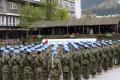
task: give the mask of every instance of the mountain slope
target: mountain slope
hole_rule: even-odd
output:
[[[102,0],[104,1],[101,0],[101,2],[99,1],[101,3],[98,3],[98,0],[97,0],[94,2],[93,3],[95,3],[87,8],[87,6],[85,10],[83,7],[83,12],[90,11],[95,14],[100,15],[108,15],[111,14],[109,15],[118,14],[120,13],[120,4],[118,4],[118,1],[120,0]],[[87,3],[87,1],[91,1],[92,4],[92,2],[92,0],[85,0],[86,2]],[[83,4],[86,5],[87,5],[87,4]],[[89,2],[89,4],[90,4],[90,3]]]

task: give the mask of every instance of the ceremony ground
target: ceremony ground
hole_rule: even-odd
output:
[[[100,75],[97,75],[96,78],[92,78],[88,80],[120,80],[120,68],[115,68],[117,69],[113,69],[106,72],[104,72]]]
[[[91,78],[88,80],[120,80],[120,68],[115,68],[113,69],[112,69],[106,72],[101,73],[100,75],[96,75],[95,78]],[[63,78],[61,74],[61,79],[59,80],[63,80]],[[71,79],[72,80],[74,80],[72,76]],[[49,78],[48,80],[50,80]],[[84,80],[83,78],[82,80]]]

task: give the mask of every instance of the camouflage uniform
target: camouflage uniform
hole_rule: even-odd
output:
[[[97,57],[96,59],[97,55],[97,49],[93,49],[90,54],[90,60],[89,58],[90,64],[90,73],[92,76],[93,78],[96,74],[97,70]]]
[[[89,58],[89,52],[90,54],[89,50],[87,50],[82,53],[83,54],[82,67],[82,74],[84,79],[89,79],[90,71],[90,66],[89,68],[90,63]]]
[[[2,80],[2,68],[3,64],[2,59],[2,54],[0,54],[0,80]]]
[[[114,50],[116,61],[116,65],[119,66],[120,64],[120,53],[118,52],[119,50],[119,48],[117,44],[114,45]]]
[[[96,57],[97,59],[97,73],[101,73],[102,71],[102,67],[103,59],[102,61],[103,58],[102,53],[103,55],[102,50],[101,48],[98,48],[98,56]]]
[[[9,80],[10,79],[9,76],[9,65],[8,60],[5,59],[3,63],[2,72],[2,74],[3,80]]]
[[[44,74],[43,61],[41,57],[36,57],[35,60],[35,79],[38,80],[44,80]]]
[[[23,80],[24,67],[25,56],[21,55],[20,59],[19,60],[19,79],[22,80]]]
[[[109,61],[108,66],[110,69],[113,68],[114,62],[113,63],[114,55],[113,50],[111,46],[110,46],[108,51],[109,55]]]
[[[54,60],[50,60],[49,64],[50,74],[50,80],[60,80],[61,71],[62,69],[61,68],[60,61],[57,59],[52,59]]]
[[[24,62],[24,69],[23,76],[23,80],[33,80],[33,76],[34,74],[32,68],[33,70],[33,67],[31,61],[31,57],[27,55],[26,57],[27,57],[25,61]]]
[[[118,45],[118,64],[120,67],[120,45]]]
[[[44,57],[43,60],[43,73],[44,77],[43,75],[44,79],[44,80],[48,80],[50,71],[48,67],[48,65],[50,58],[51,58],[50,53],[46,53],[42,56]]]
[[[63,80],[71,80],[71,60],[69,55],[71,54],[67,53],[65,54],[64,55],[62,59],[61,58],[61,63],[63,74]],[[67,54],[68,54],[68,55],[67,56]]]
[[[103,62],[102,67],[103,65],[103,70],[106,71],[108,70],[108,65],[109,61],[107,48],[105,47],[102,48],[103,50],[102,54],[103,52]]]
[[[12,80],[20,80],[19,75],[19,65],[17,59],[13,59],[12,62]]]
[[[82,55],[79,51],[78,53],[75,53],[72,58],[73,58],[73,64],[72,62],[73,69],[72,67],[73,76],[74,80],[81,80],[81,67]]]

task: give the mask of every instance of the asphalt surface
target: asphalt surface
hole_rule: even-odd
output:
[[[120,80],[120,68],[116,68],[112,69],[106,72],[103,71],[103,73],[97,75],[93,78],[92,79],[91,75],[89,80]],[[59,80],[63,80],[63,78],[61,74],[61,79]],[[71,80],[74,80],[72,76],[71,75]],[[84,80],[83,77],[82,80]],[[48,80],[50,80],[49,78]]]

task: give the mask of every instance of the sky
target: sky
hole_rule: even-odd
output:
[[[81,0],[82,6],[81,4],[82,8],[83,9],[87,9],[91,6],[97,5],[98,4],[106,0]]]

